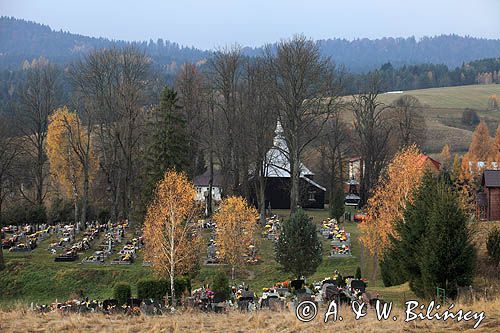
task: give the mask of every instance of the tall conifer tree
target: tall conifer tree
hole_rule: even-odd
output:
[[[145,197],[146,201],[148,201],[157,182],[162,179],[167,170],[174,170],[180,172],[185,172],[189,165],[187,154],[188,139],[186,129],[186,122],[181,111],[178,101],[177,93],[173,90],[166,86],[161,93],[160,104],[153,114],[153,120],[150,125],[152,135],[150,144],[147,150],[147,183]]]

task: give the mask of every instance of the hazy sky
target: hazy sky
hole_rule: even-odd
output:
[[[249,1],[225,0],[35,0],[0,0],[0,15],[12,16],[50,25],[54,29],[86,35],[128,40],[145,40],[163,38],[185,45],[208,49],[236,42],[245,46],[257,46],[291,36],[297,32],[316,39],[340,37],[350,39],[359,37],[376,38],[387,36],[398,37],[414,36],[418,37],[452,33],[490,38],[500,38],[500,0],[351,0],[345,1],[329,0],[255,0]]]

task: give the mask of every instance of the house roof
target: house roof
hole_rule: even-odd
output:
[[[301,176],[300,178],[305,180],[305,181],[322,190],[322,191],[326,191],[326,188],[322,186],[310,179],[304,176]]]
[[[486,170],[483,172],[482,181],[482,185],[486,187],[500,187],[500,170]]]
[[[432,164],[431,165],[435,167],[436,170],[439,170],[440,168],[441,163],[435,160],[429,156],[424,154],[422,154],[420,158],[421,162],[424,163],[428,162]]]
[[[208,170],[201,175],[195,177],[193,181],[194,185],[197,186],[209,186],[210,176],[210,171]],[[223,178],[221,173],[217,171],[214,171],[213,178],[213,186],[221,187],[223,182]]]

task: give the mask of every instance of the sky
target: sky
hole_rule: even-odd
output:
[[[455,34],[489,38],[500,38],[500,0],[351,0],[347,1],[327,0],[172,0],[0,0],[0,16],[11,16],[49,25],[53,29],[90,36],[133,41],[163,38],[186,46],[209,49],[237,43],[243,46],[259,46],[301,33],[313,39],[344,38],[351,40],[356,38],[407,37],[432,36],[442,34]]]

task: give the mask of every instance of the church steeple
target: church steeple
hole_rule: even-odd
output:
[[[275,131],[275,136],[273,140],[273,146],[277,148],[287,152],[288,150],[288,148],[285,139],[283,135],[283,129],[280,121],[278,119]]]

